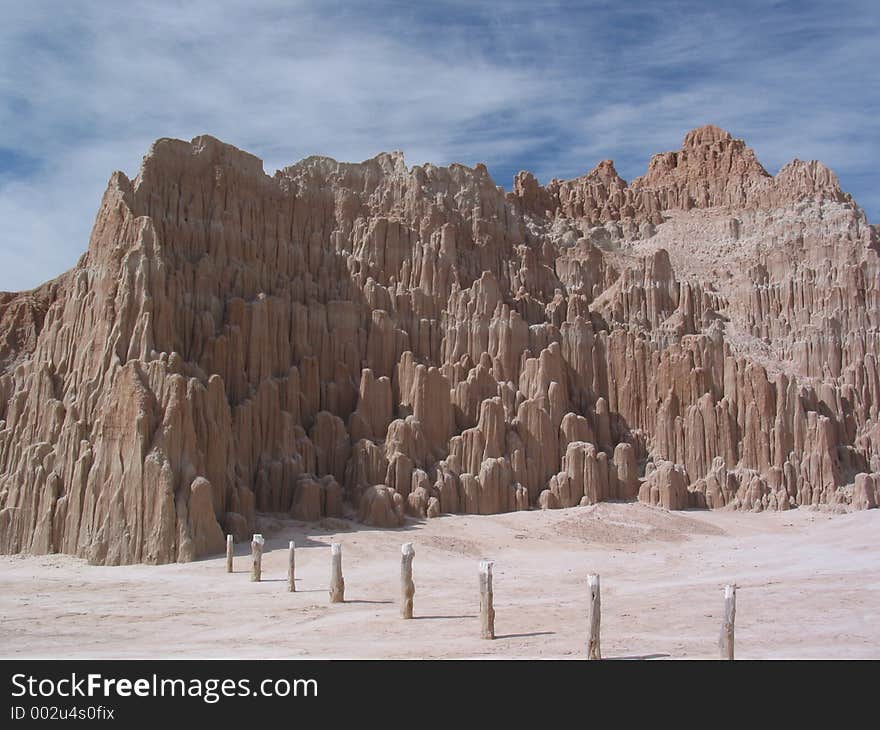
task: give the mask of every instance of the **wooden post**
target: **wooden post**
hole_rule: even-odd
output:
[[[588,659],[593,660],[601,659],[600,640],[600,623],[601,613],[600,590],[600,580],[598,574],[590,574],[588,577],[588,584],[590,591],[589,626],[588,651]]]
[[[292,539],[289,543],[289,554],[288,587],[289,592],[295,592],[295,543]]]
[[[342,544],[335,543],[331,545],[331,569],[330,592],[330,603],[344,602],[344,582],[342,568]]]
[[[415,590],[412,574],[412,565],[415,552],[412,543],[404,543],[401,549],[401,572],[400,576],[401,592],[401,618],[410,620],[413,616],[413,601]]]
[[[232,534],[228,534],[226,537],[226,567],[227,573],[233,573],[234,538]]]
[[[724,593],[724,613],[719,644],[720,648],[721,659],[730,660],[734,660],[734,632],[736,601],[736,585],[726,585]]]
[[[495,639],[494,622],[495,614],[493,604],[493,590],[492,577],[493,561],[484,560],[480,562],[479,571],[480,601],[481,638],[486,639]]]
[[[265,541],[261,534],[254,534],[251,542],[253,562],[251,580],[255,582],[261,582],[261,565],[263,546]]]

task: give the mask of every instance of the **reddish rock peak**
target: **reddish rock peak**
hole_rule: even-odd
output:
[[[714,144],[720,141],[728,141],[732,139],[732,135],[729,132],[711,124],[707,124],[692,130],[685,135],[683,145],[684,149],[710,145]]]
[[[632,187],[652,190],[658,197],[660,209],[722,206],[743,207],[748,206],[754,190],[771,177],[758,161],[754,152],[741,139],[735,139],[727,132],[713,125],[707,125],[693,130],[686,135],[682,150],[658,154],[652,157],[646,174],[633,182]]]
[[[841,190],[839,180],[834,172],[822,163],[815,160],[806,162],[796,158],[784,166],[777,174],[774,179],[775,186],[781,197],[794,201],[805,198],[816,198],[824,200],[835,200],[839,202],[852,202],[851,196]]]
[[[512,199],[519,202],[521,209],[525,212],[537,215],[543,215],[554,212],[558,202],[539,182],[535,176],[529,171],[521,171],[514,177]]]
[[[376,163],[386,174],[408,174],[409,170],[406,163],[404,153],[400,150],[395,150],[390,152],[382,152],[372,158],[365,160],[362,164]]]
[[[626,185],[626,181],[621,178],[616,169],[612,160],[608,159],[600,161],[588,174],[582,177],[592,180],[600,180],[604,182],[620,182]]]
[[[519,173],[515,179],[512,197],[522,211],[537,215],[553,214],[588,220],[591,225],[627,219],[658,224],[663,210],[720,207],[735,209],[766,209],[788,205],[807,199],[853,203],[852,198],[842,191],[834,173],[821,163],[796,160],[785,166],[774,178],[766,171],[751,148],[722,128],[710,124],[693,129],[685,135],[681,149],[653,155],[646,173],[628,185],[618,174],[611,160],[603,160],[585,175],[569,180],[554,179],[545,188],[529,173]]]
[[[161,173],[180,168],[182,165],[191,164],[193,158],[205,166],[222,165],[244,174],[261,177],[265,176],[262,160],[258,157],[208,135],[199,135],[189,142],[171,138],[161,138],[155,141],[143,159],[137,181],[147,180],[155,172]]]

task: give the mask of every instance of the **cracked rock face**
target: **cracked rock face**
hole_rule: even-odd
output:
[[[352,165],[314,156],[267,177],[259,159],[209,137],[155,142],[135,180],[114,172],[103,199],[86,253],[75,268],[32,292],[0,293],[0,551],[68,552],[102,564],[188,560],[223,550],[224,533],[248,537],[259,512],[310,520],[347,514],[379,527],[456,511],[477,514],[635,498],[670,509],[694,507],[764,510],[828,504],[836,509],[877,507],[880,481],[880,275],[878,231],[822,163],[794,161],[771,177],[744,142],[711,125],[688,133],[681,150],[654,156],[644,176],[627,184],[607,160],[583,177],[541,185],[530,173],[519,173],[509,194],[495,185],[484,166],[407,166],[398,152]]]

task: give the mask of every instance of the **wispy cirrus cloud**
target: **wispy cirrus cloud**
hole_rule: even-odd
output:
[[[744,1],[723,9],[692,1],[627,4],[612,2],[507,3],[490,7],[456,0],[428,4],[388,2],[167,2],[111,4],[102,2],[9,4],[3,11],[0,40],[0,289],[26,289],[69,268],[84,250],[103,187],[114,168],[133,174],[153,139],[164,136],[187,138],[207,132],[263,157],[268,172],[313,153],[360,161],[383,150],[402,149],[410,163],[486,162],[498,183],[507,186],[517,169],[533,169],[543,180],[580,174],[603,158],[612,157],[625,178],[643,173],[650,153],[676,148],[687,129],[710,121],[747,140],[771,172],[793,157],[821,159],[832,167],[874,221],[880,216],[878,173],[880,94],[877,81],[879,12],[872,1],[828,3]]]

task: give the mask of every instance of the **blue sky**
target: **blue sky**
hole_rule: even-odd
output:
[[[627,180],[642,174],[652,153],[678,148],[687,130],[712,122],[747,140],[772,174],[791,158],[820,159],[834,169],[873,222],[880,220],[880,4],[877,0],[770,2],[505,2],[259,2],[33,2],[0,1],[0,290],[25,290],[70,268],[84,251],[104,187],[115,168],[133,176],[153,139],[212,134],[262,157],[268,173],[313,153],[357,162],[384,150],[403,149],[409,164],[486,163],[496,182],[508,189],[517,170],[530,169],[542,180],[580,175],[601,159],[612,158]]]

